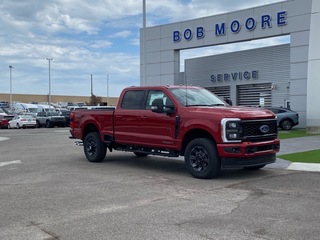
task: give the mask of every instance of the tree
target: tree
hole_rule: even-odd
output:
[[[90,98],[90,102],[88,103],[86,102],[87,105],[92,106],[102,105],[102,98],[98,96],[95,96],[93,93]]]

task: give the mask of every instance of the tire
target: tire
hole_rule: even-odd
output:
[[[104,160],[106,155],[106,151],[107,149],[105,144],[100,140],[100,136],[98,132],[92,132],[86,135],[84,142],[84,152],[87,159],[91,162],[100,162]]]
[[[52,128],[53,127],[49,120],[47,120],[46,123],[46,127],[48,128]]]
[[[135,152],[133,153],[138,157],[145,157],[149,155],[147,153]]]
[[[41,128],[41,125],[39,121],[36,121],[36,126],[37,128]]]
[[[291,130],[293,126],[293,124],[291,120],[289,119],[285,119],[281,121],[279,125],[283,130]]]
[[[219,173],[221,168],[221,160],[217,152],[215,144],[212,140],[205,138],[198,138],[191,141],[187,146],[185,152],[185,163],[187,168],[193,177],[201,179],[208,179],[216,177]]]
[[[17,130],[18,129],[20,129],[21,128],[18,122],[16,125]]]
[[[266,166],[266,164],[264,164],[262,165],[255,166],[249,167],[244,167],[244,169],[253,170],[258,170]]]

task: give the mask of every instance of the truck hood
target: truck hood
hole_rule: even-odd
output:
[[[200,113],[208,115],[208,114],[214,116],[220,115],[221,118],[237,118],[245,120],[254,119],[274,119],[275,115],[269,110],[261,108],[253,107],[244,107],[236,106],[232,107],[228,106],[224,106],[204,107],[201,106],[197,107],[187,107],[188,111],[192,113],[196,113],[200,114]]]

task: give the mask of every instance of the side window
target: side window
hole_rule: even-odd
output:
[[[157,90],[152,90],[150,91],[149,91],[146,103],[146,109],[150,110],[153,102],[156,99],[162,99],[163,101],[164,106],[173,106],[173,102],[170,99],[163,91]]]
[[[126,109],[143,109],[143,106],[142,106],[144,98],[144,91],[142,90],[130,90],[132,91],[127,91],[124,96],[121,104],[121,108]]]
[[[149,91],[146,103],[146,109],[149,110],[151,109],[152,104],[155,99],[160,99],[164,100],[164,98],[165,94],[161,91],[157,90],[153,90]]]

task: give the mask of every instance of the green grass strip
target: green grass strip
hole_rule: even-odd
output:
[[[316,150],[314,150],[303,152],[295,153],[291,154],[287,154],[278,156],[276,157],[283,159],[293,162],[312,163],[320,163],[320,149]]]
[[[278,135],[280,140],[283,139],[295,138],[302,137],[310,136],[314,136],[316,134],[310,134],[306,133],[306,129],[292,129],[288,131],[279,130]]]

